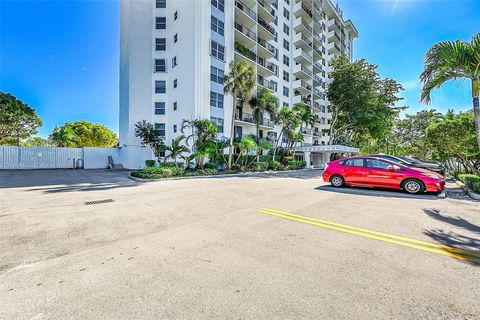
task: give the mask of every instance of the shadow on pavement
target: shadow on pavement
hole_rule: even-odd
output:
[[[321,191],[337,193],[363,196],[372,197],[400,198],[410,199],[433,200],[437,200],[439,199],[436,194],[428,193],[416,195],[407,194],[402,191],[393,190],[389,189],[377,189],[362,187],[350,187],[336,188],[332,186],[328,185],[325,185],[314,188],[317,190]]]
[[[452,225],[463,228],[470,231],[480,234],[480,226],[474,224],[458,216],[456,217],[452,217],[444,215],[441,214],[439,210],[431,209],[424,209],[424,212],[429,216],[434,219],[451,224]]]

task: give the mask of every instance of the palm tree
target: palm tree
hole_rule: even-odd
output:
[[[191,134],[186,137],[186,142],[188,146],[191,146],[192,152],[195,156],[196,167],[202,167],[206,156],[213,153],[216,148],[216,138],[217,128],[215,124],[207,119],[197,119],[195,120],[183,120],[181,128],[181,132],[184,133],[186,129],[191,129]]]
[[[239,95],[243,101],[249,100],[251,97],[256,86],[255,73],[255,68],[250,64],[243,60],[241,61],[232,61],[229,66],[230,70],[229,74],[224,76],[224,92],[227,94],[232,94],[232,98],[233,102],[232,107],[232,114],[230,131],[229,150],[228,167],[230,170],[232,163],[234,132],[234,126],[236,106],[236,100]]]
[[[279,101],[278,97],[274,95],[272,91],[266,88],[262,87],[257,91],[256,96],[252,97],[249,102],[251,107],[256,126],[256,138],[257,144],[260,140],[259,133],[259,129],[264,113],[268,113],[272,116],[275,115],[279,107]]]
[[[257,148],[257,144],[254,137],[249,135],[250,136],[243,137],[239,142],[235,143],[235,146],[239,148],[240,152],[240,153],[235,164],[237,164],[239,160],[243,158],[242,165],[243,167],[247,166],[247,162],[248,160],[247,155],[250,150],[255,149]]]
[[[477,139],[477,143],[480,149],[480,109],[479,105],[480,83],[480,32],[473,37],[471,42],[459,40],[453,41],[446,41],[435,44],[427,53],[425,60],[424,70],[420,76],[420,80],[424,83],[421,95],[421,101],[427,103],[431,102],[430,94],[434,88],[438,88],[451,79],[455,80],[460,78],[471,80],[472,93],[474,114]]]
[[[273,154],[273,159],[275,159],[276,153],[278,147],[278,143],[282,141],[282,136],[285,135],[289,140],[293,137],[293,133],[297,130],[301,124],[299,117],[297,112],[287,106],[285,106],[280,109],[275,118],[275,123],[281,127],[281,130],[276,141]]]
[[[305,127],[309,126],[313,127],[315,125],[316,119],[315,115],[313,114],[310,107],[301,104],[298,104],[294,105],[293,109],[301,123],[300,125],[303,126],[305,125]]]
[[[169,155],[166,157],[174,159],[175,165],[177,165],[177,158],[179,157],[183,158],[183,153],[190,153],[190,149],[185,145],[181,142],[185,139],[185,135],[181,135],[172,140],[172,142],[170,146],[166,146],[166,151],[169,151]]]

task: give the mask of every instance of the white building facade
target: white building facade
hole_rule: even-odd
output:
[[[255,133],[255,126],[251,110],[248,103],[232,105],[232,96],[224,94],[222,79],[229,72],[228,65],[233,60],[245,60],[255,67],[258,86],[266,87],[277,95],[282,105],[304,104],[310,107],[317,117],[315,126],[301,129],[305,138],[299,154],[304,156],[310,166],[320,166],[324,163],[328,152],[339,152],[340,146],[327,147],[328,137],[324,132],[329,126],[330,115],[325,95],[326,85],[331,81],[328,77],[330,70],[329,63],[334,57],[343,54],[352,59],[353,40],[359,36],[352,22],[343,18],[341,10],[328,0],[121,0],[120,80],[120,145],[123,154],[122,161],[126,168],[138,168],[144,166],[144,160],[152,158],[151,151],[140,146],[139,139],[135,137],[135,123],[142,120],[152,123],[169,144],[172,139],[181,134],[182,119],[209,119],[217,124],[219,137],[230,137],[230,119],[235,111],[235,128],[233,133],[236,138]],[[261,122],[260,137],[277,137],[280,130],[272,122],[269,115],[265,114]],[[345,152],[355,152],[350,148],[344,148]]]

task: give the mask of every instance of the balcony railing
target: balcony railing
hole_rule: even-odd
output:
[[[234,25],[236,30],[237,30],[248,37],[249,38],[255,41],[256,40],[256,36],[255,32],[239,23],[235,21]]]
[[[267,80],[260,76],[258,76],[258,80],[257,83],[261,86],[265,87],[273,91],[277,91],[277,84],[276,82]]]
[[[248,6],[239,0],[235,0],[235,4],[237,8],[238,8],[243,12],[248,15],[248,16],[254,20],[256,20],[257,19],[256,14],[255,12],[251,10]]]
[[[274,17],[275,17],[275,10],[267,3],[263,0],[257,0],[260,5],[265,9]]]
[[[312,46],[312,42],[306,37],[302,34],[301,35],[301,40],[305,42],[307,45],[311,47]]]
[[[301,80],[300,85],[304,88],[311,91],[312,89],[311,85],[306,82],[303,80]]]
[[[256,61],[256,53],[251,50],[247,48],[238,42],[235,42],[235,43],[234,47],[235,51],[249,59],[253,61]]]
[[[277,54],[277,49],[272,45],[265,40],[259,37],[258,36],[257,40],[260,45],[265,48],[269,51],[276,56]]]
[[[302,17],[300,20],[302,25],[310,32],[313,32],[312,28]]]
[[[312,135],[313,130],[310,128],[301,127],[300,132],[304,134]]]
[[[237,109],[235,113],[235,120],[256,124],[255,118],[253,114],[245,113],[246,112],[241,112]],[[273,121],[267,118],[260,118],[259,125],[270,127],[274,127]]]
[[[273,35],[275,35],[275,29],[270,25],[262,19],[260,18],[258,18],[258,24],[260,25]]]
[[[303,65],[301,65],[301,71],[308,75],[308,76],[312,76],[313,72],[312,74],[312,71]]]
[[[276,64],[266,61],[266,60],[259,57],[257,59],[257,63],[265,68],[266,68],[272,72],[276,75],[278,76],[278,67]]]

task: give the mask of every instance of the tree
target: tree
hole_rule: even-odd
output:
[[[294,105],[293,109],[300,122],[300,126],[303,126],[308,127],[308,126],[312,127],[315,125],[316,119],[315,115],[314,114],[310,108],[302,104],[297,104],[295,105]]]
[[[301,121],[299,115],[297,111],[288,107],[289,106],[285,106],[280,109],[275,118],[274,121],[281,129],[275,144],[273,155],[273,159],[275,159],[276,154],[279,142],[281,143],[282,139],[284,135],[288,138],[287,148],[287,154],[289,151],[290,141],[298,140],[296,135],[295,137],[295,132],[297,132],[301,125]]]
[[[249,102],[252,109],[253,117],[255,121],[256,127],[256,138],[257,144],[260,140],[259,133],[259,129],[264,113],[268,113],[272,117],[275,115],[279,107],[279,101],[278,97],[274,95],[272,91],[266,88],[262,87],[257,91],[256,96],[252,97]]]
[[[228,167],[231,170],[232,163],[233,151],[234,129],[236,102],[237,97],[240,96],[241,100],[248,101],[251,97],[256,86],[255,73],[255,68],[250,64],[243,60],[241,61],[232,61],[229,66],[230,71],[229,74],[224,76],[224,92],[232,95],[232,114],[230,130],[229,148]]]
[[[135,136],[140,138],[142,147],[146,147],[148,145],[151,149],[160,164],[162,158],[162,154],[164,149],[164,143],[162,138],[155,129],[153,125],[145,120],[141,120],[135,124]]]
[[[185,135],[181,135],[171,140],[173,141],[172,142],[170,146],[166,146],[165,148],[169,153],[170,154],[166,157],[168,158],[172,158],[174,161],[176,165],[177,163],[177,158],[180,157],[182,158],[184,153],[188,153],[191,151],[190,150],[187,146],[183,145],[182,141],[185,139]]]
[[[37,128],[42,126],[42,122],[35,110],[23,102],[19,100],[13,95],[0,91],[0,144],[19,144],[20,139],[25,139],[37,133]]]
[[[183,120],[181,128],[181,132],[183,133],[187,130],[191,130],[191,134],[186,137],[186,144],[191,147],[192,151],[193,159],[195,159],[196,167],[203,167],[206,156],[214,156],[217,151],[217,138],[216,140],[217,127],[214,123],[207,119],[197,119],[193,120]]]
[[[421,95],[421,101],[427,104],[431,102],[431,93],[433,89],[438,88],[450,80],[465,79],[470,79],[471,83],[474,115],[475,119],[476,135],[477,144],[480,149],[480,108],[479,104],[480,84],[480,32],[472,38],[470,43],[462,40],[450,41],[445,41],[435,44],[426,54],[424,65],[424,70],[420,76],[420,80],[424,83]]]
[[[118,142],[118,138],[116,134],[106,127],[100,124],[93,123],[83,120],[79,120],[81,121],[67,122],[61,127],[55,127],[49,139],[58,146],[63,147],[102,147],[106,148],[115,146]]]
[[[477,145],[475,127],[474,114],[470,112],[468,113],[462,113],[444,118],[443,120],[432,123],[426,129],[426,135],[433,147],[433,151],[435,155],[439,160],[448,161],[451,157],[455,157],[467,170],[480,175],[480,150]]]
[[[238,147],[240,151],[239,155],[235,164],[239,164],[237,163],[241,160],[243,160],[241,165],[244,167],[248,166],[249,164],[247,163],[248,159],[247,155],[249,151],[257,148],[257,144],[255,141],[255,137],[249,135],[249,136],[244,137],[239,141],[235,143],[236,147]]]
[[[371,139],[378,139],[390,132],[399,113],[404,107],[395,107],[396,102],[402,99],[396,95],[404,88],[393,79],[381,79],[376,70],[377,66],[369,63],[363,59],[351,63],[344,55],[333,60],[332,64],[334,71],[330,74],[334,81],[328,86],[327,95],[332,115],[329,144],[338,143],[355,144],[360,145],[366,143]]]
[[[50,147],[54,146],[51,141],[40,137],[32,137],[34,138],[29,138],[29,139],[21,143],[23,146],[38,147]]]

